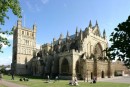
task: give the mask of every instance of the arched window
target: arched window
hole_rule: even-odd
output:
[[[22,31],[23,36],[24,35],[24,31]]]
[[[97,43],[94,50],[94,54],[98,57],[102,57],[103,56],[103,52],[102,47],[100,43]]]
[[[101,74],[101,78],[104,78],[104,71],[102,71]]]
[[[27,32],[28,37],[29,36],[29,32]]]
[[[61,66],[61,72],[64,74],[68,74],[69,72],[69,64],[67,59],[65,59],[67,58],[63,59]]]
[[[80,64],[78,60],[76,63],[76,74],[79,74],[80,72]]]

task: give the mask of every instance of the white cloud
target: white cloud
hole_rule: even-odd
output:
[[[41,0],[42,4],[45,4],[49,2],[49,0]]]
[[[40,49],[41,44],[40,46],[40,44],[36,44],[36,48],[39,49]]]
[[[4,44],[4,43],[0,43],[1,44],[2,44],[2,48],[7,48],[9,46],[5,45]]]
[[[9,40],[13,40],[13,35],[8,35],[7,38]]]
[[[13,40],[13,35],[12,35],[0,34],[0,36],[1,36],[8,39],[9,40]]]
[[[0,57],[0,65],[10,65],[12,62],[12,56],[7,56],[9,57]]]
[[[3,36],[1,37],[6,38],[10,41],[14,40],[13,39],[13,35],[0,34],[0,36]],[[7,48],[9,46],[5,45],[3,45],[5,44],[0,42],[0,45],[1,43],[3,47],[1,48]]]

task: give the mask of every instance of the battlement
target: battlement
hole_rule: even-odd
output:
[[[28,31],[33,32],[33,30],[29,28],[23,27],[22,26],[22,30],[24,30]]]
[[[61,55],[70,55],[68,54],[73,55],[81,55],[83,52],[80,51],[80,52],[77,50],[73,49],[69,51],[65,51],[58,54]]]
[[[43,44],[42,47],[52,46],[50,45],[52,44],[47,43],[45,44]]]

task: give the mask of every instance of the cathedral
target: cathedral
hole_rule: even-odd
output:
[[[22,26],[22,22],[23,21],[19,20],[17,22],[17,26],[14,26],[13,45],[12,67],[12,69],[17,74],[27,74],[37,76],[42,76],[46,77],[48,75],[52,78],[56,77],[54,76],[59,76],[59,78],[64,79],[74,79],[72,78],[76,77],[79,79],[83,79],[87,81],[89,80],[87,79],[92,79],[93,77],[102,78],[110,78],[116,75],[123,75],[128,72],[127,68],[123,65],[123,63],[119,61],[115,62],[112,62],[106,55],[105,49],[108,47],[108,44],[105,29],[101,34],[97,20],[95,25],[93,27],[91,22],[90,20],[88,27],[87,26],[84,30],[76,28],[75,33],[74,35],[69,35],[69,34],[68,30],[65,38],[61,33],[58,39],[53,39],[52,43],[48,43],[41,45],[39,50],[36,47],[36,34],[37,28],[35,24],[33,25],[33,29],[29,29]]]

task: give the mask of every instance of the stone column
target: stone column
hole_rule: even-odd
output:
[[[74,52],[76,51],[73,51],[72,58],[72,79],[73,81],[75,76],[76,78],[76,62],[78,61],[79,57],[78,51]]]
[[[72,69],[72,80],[74,80],[74,78],[76,75],[75,66],[74,55],[72,55],[72,67],[71,65]]]

